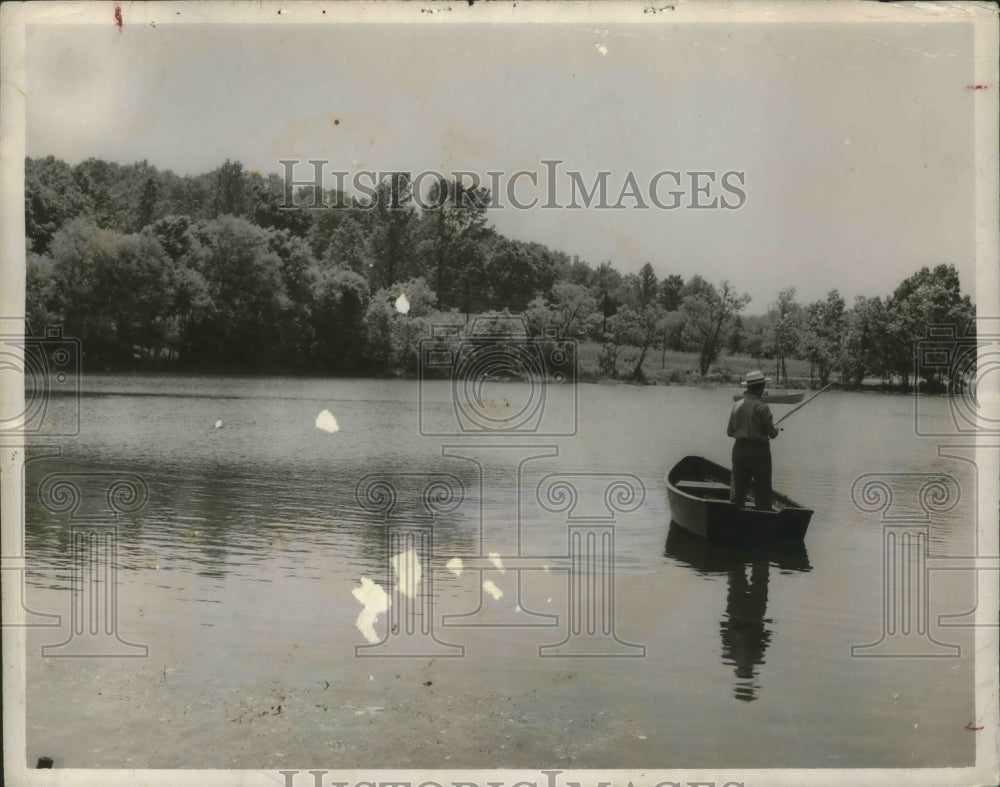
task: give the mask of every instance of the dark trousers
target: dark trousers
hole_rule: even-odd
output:
[[[753,483],[755,509],[771,510],[771,486],[772,466],[770,448],[768,441],[745,439],[737,439],[734,443],[732,453],[732,478],[730,501],[741,508],[745,507],[748,488]]]

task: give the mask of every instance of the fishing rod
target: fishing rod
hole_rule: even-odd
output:
[[[810,402],[832,386],[835,383],[831,382],[821,389],[816,393],[794,408],[774,422],[776,426],[786,419],[791,415],[808,404]]]

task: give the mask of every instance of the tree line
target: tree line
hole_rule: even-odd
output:
[[[762,355],[774,360],[774,374],[779,379],[787,379],[786,358],[799,358],[810,362],[810,377],[815,375],[821,385],[826,385],[835,373],[846,386],[859,387],[869,377],[908,390],[922,379],[927,390],[940,391],[957,382],[965,385],[969,380],[949,380],[949,364],[933,353],[915,363],[919,343],[930,339],[940,350],[945,343],[934,338],[931,329],[949,327],[960,342],[975,341],[975,308],[969,296],[962,294],[957,270],[953,265],[941,264],[933,268],[923,267],[900,283],[889,296],[857,296],[849,307],[837,290],[830,291],[825,299],[806,304],[796,302],[794,286],[782,290],[765,316],[748,320],[739,342],[745,352]],[[974,372],[974,366],[969,366],[967,375]]]
[[[309,209],[304,188],[289,209],[282,178],[246,171],[240,162],[227,161],[211,173],[180,176],[142,162],[125,166],[92,158],[73,166],[52,157],[26,160],[27,317],[34,331],[56,323],[82,342],[85,369],[176,369],[352,375],[413,374],[417,368],[420,344],[434,323],[464,324],[470,315],[497,312],[522,314],[534,335],[596,342],[599,376],[643,381],[648,354],[658,349],[696,353],[697,373],[704,378],[725,352],[773,360],[776,374],[787,378],[786,359],[807,359],[820,383],[836,375],[857,386],[870,377],[910,386],[914,344],[932,323],[968,324],[975,313],[952,265],[922,268],[885,297],[859,297],[849,307],[835,290],[816,303],[798,304],[793,287],[782,291],[765,315],[743,315],[750,298],[726,281],[711,283],[699,275],[658,277],[648,261],[637,273],[621,273],[608,260],[596,266],[546,246],[503,237],[487,222],[488,191],[441,178],[418,209],[407,176],[395,173],[378,184],[371,200],[328,190],[321,209]],[[919,370],[930,386],[941,383],[939,369]],[[396,308],[400,295],[405,295],[406,309]]]

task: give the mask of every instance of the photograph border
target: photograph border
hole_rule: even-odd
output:
[[[950,19],[974,24],[974,85],[977,89],[975,116],[976,222],[976,301],[981,317],[993,317],[1000,301],[1000,189],[998,185],[998,61],[1000,50],[997,7],[991,2],[949,4],[833,2],[718,4],[669,1],[572,3],[428,2],[291,3],[163,2],[153,3],[65,2],[5,3],[0,9],[0,151],[0,315],[23,319],[25,276],[24,178],[26,105],[31,93],[25,82],[27,25],[100,24],[129,26],[183,24],[268,24],[273,25],[379,23],[434,24],[741,24],[866,22],[927,24]],[[1000,570],[977,570],[978,603],[975,633],[976,721],[983,726],[976,734],[976,765],[969,768],[881,769],[681,769],[658,771],[642,768],[607,771],[581,770],[421,770],[329,769],[322,784],[370,782],[448,783],[502,781],[504,785],[577,781],[651,787],[660,783],[819,785],[894,783],[903,778],[911,785],[992,784],[1000,777],[1000,714],[998,710],[998,594]],[[26,629],[17,584],[19,571],[2,571],[4,772],[9,785],[145,785],[209,784],[284,785],[292,768],[277,766],[269,770],[154,770],[30,769],[26,762]],[[0,433],[2,530],[2,552],[5,563],[24,554],[22,477],[25,439]],[[978,495],[979,557],[1000,555],[997,521],[1000,438],[977,434],[974,439],[980,475],[992,483]],[[22,412],[25,391],[6,383],[0,392],[4,412]],[[981,392],[987,407],[1000,404],[1000,391]],[[314,784],[304,767],[294,785]]]

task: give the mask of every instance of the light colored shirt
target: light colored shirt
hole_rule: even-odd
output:
[[[734,404],[730,415],[727,433],[730,437],[741,439],[752,439],[766,441],[777,436],[778,431],[773,422],[773,417],[768,405],[746,392],[743,398]]]

